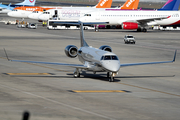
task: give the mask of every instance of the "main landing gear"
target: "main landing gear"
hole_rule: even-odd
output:
[[[141,28],[143,29],[139,28],[138,27],[137,32],[147,32],[147,29],[145,28]]]
[[[111,72],[107,72],[107,78],[109,78],[109,82],[114,82],[114,75],[112,74],[115,74]]]
[[[76,68],[74,71],[74,75],[73,73],[74,77],[75,78],[80,77],[80,74],[79,69]]]

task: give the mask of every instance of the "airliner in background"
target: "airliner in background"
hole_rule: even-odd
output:
[[[99,48],[93,48],[93,47],[88,45],[86,41],[84,39],[83,27],[83,23],[81,22],[78,23],[80,26],[80,39],[81,47],[78,49],[76,46],[72,45],[68,45],[65,49],[65,53],[68,57],[73,58],[77,57],[78,56],[80,62],[84,63],[82,64],[77,64],[59,63],[47,62],[33,61],[17,60],[13,60],[9,59],[5,50],[4,48],[4,50],[8,60],[11,61],[17,62],[34,63],[44,64],[59,65],[66,66],[70,67],[75,68],[74,73],[74,77],[80,77],[80,71],[82,70],[91,71],[95,74],[97,72],[107,72],[107,77],[109,80],[109,82],[113,82],[114,80],[114,78],[118,73],[121,67],[133,66],[144,65],[155,64],[166,63],[170,63],[175,62],[176,54],[176,50],[174,56],[174,57],[172,61],[165,61],[153,62],[135,63],[131,63],[121,64],[116,54],[112,53],[112,49],[110,46],[104,45]],[[86,24],[90,24],[92,23],[88,23]]]
[[[21,18],[28,18],[28,15],[32,13],[33,12],[35,15],[36,16],[40,14],[38,13],[43,13],[41,12],[43,8],[43,12],[46,11],[46,10],[55,9],[72,9],[76,8],[81,9],[85,9],[100,8],[111,8],[112,0],[100,0],[98,4],[96,6],[92,7],[55,7],[57,6],[53,7],[52,6],[50,7],[33,6],[26,6],[18,7],[14,8],[11,12],[8,12],[8,16],[12,17]],[[35,12],[32,11],[37,11]]]
[[[55,16],[60,20],[77,20],[81,17],[83,17],[85,13],[92,11],[102,11],[106,9],[104,8],[97,8],[99,9],[89,8],[84,9],[73,7],[75,8],[63,9],[52,9],[42,13],[42,14],[37,17],[36,18],[34,14],[30,14],[28,17],[32,19],[37,19],[46,21],[50,19],[53,19],[54,15]],[[134,10],[138,8],[139,0],[128,0],[119,8],[109,8],[112,9],[123,9]]]
[[[13,11],[8,13],[9,16],[14,17],[27,18],[27,17],[31,19],[41,20],[49,20],[47,19],[54,17],[52,16],[59,17],[60,20],[62,16],[64,20],[65,19],[74,19],[78,20],[80,17],[84,16],[85,13],[94,10],[104,10],[104,8],[111,8],[112,0],[101,0],[96,6],[92,7],[48,7],[48,8],[36,6],[32,7],[18,7],[13,10]],[[135,1],[129,0],[127,0],[125,4],[118,9],[137,9],[139,1],[140,0],[133,0]],[[42,14],[40,13],[44,13],[42,17],[42,19],[39,19],[39,16]],[[50,10],[51,9],[53,10]]]
[[[37,0],[24,0],[24,2],[19,3],[12,5],[11,6],[11,2],[9,5],[6,5],[0,4],[0,13],[7,13],[11,11],[16,7],[25,6],[34,6],[36,1]]]
[[[142,31],[146,32],[149,26],[156,25],[169,25],[180,24],[180,11],[165,11],[159,10],[161,11],[156,10],[152,11],[153,10],[127,10],[129,11],[106,9],[107,10],[103,11],[90,12],[84,15],[84,17],[80,18],[79,21],[84,22],[88,22],[86,23],[93,22],[100,22],[104,23],[105,22],[109,25],[119,25],[123,28],[121,29],[137,29],[137,31]]]

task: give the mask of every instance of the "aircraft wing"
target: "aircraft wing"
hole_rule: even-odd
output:
[[[157,18],[151,18],[139,19],[135,20],[140,23],[147,23],[152,21],[166,19],[170,17],[159,17]]]
[[[173,60],[171,61],[164,61],[154,62],[150,62],[136,63],[131,63],[121,64],[121,67],[134,66],[143,65],[156,64],[166,63],[170,63],[175,62],[176,56],[176,54],[177,50],[176,49]]]
[[[83,69],[87,69],[88,67],[83,65],[77,64],[72,64],[62,63],[48,62],[35,61],[31,61],[19,60],[14,60],[8,59],[9,61],[18,62],[31,63],[44,64],[57,65],[65,66],[70,67]]]
[[[13,60],[9,59],[9,58],[7,54],[5,48],[4,50],[5,54],[8,61],[18,62],[31,63],[44,64],[56,65],[60,65],[70,67],[84,69],[88,69],[88,67],[83,65],[77,64],[72,64],[62,63],[48,62],[37,61],[33,61],[19,60]]]

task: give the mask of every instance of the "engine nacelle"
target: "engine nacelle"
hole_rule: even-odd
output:
[[[99,49],[110,52],[112,52],[112,48],[110,46],[104,45],[99,48]]]
[[[75,58],[77,56],[78,48],[76,46],[72,45],[68,45],[65,49],[65,52],[68,57]]]
[[[123,22],[122,27],[122,29],[138,29],[138,24],[133,22]]]

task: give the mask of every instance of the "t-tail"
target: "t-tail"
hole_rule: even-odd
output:
[[[162,8],[158,9],[159,10],[172,10],[176,11],[177,10],[178,12],[179,8],[180,0],[168,0]]]
[[[131,10],[134,9],[138,9],[139,0],[128,0],[119,8],[122,9],[127,9]]]
[[[100,0],[99,3],[94,7],[97,8],[111,8],[112,0]]]
[[[30,6],[34,6],[36,1],[37,0],[24,0],[24,2],[15,4],[15,5],[19,5]]]
[[[83,27],[83,23],[81,21],[80,26],[80,35],[81,43],[81,47],[88,47],[89,46],[84,39],[84,34]]]

